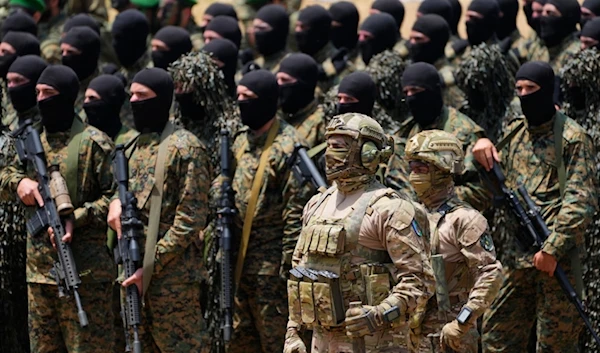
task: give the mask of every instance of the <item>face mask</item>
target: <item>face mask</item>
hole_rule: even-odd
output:
[[[431,42],[427,43],[418,43],[409,45],[409,50],[410,56],[413,62],[424,62],[432,64],[441,56],[435,54],[431,46]]]
[[[304,31],[296,32],[295,33],[298,49],[302,52],[308,55],[313,55],[317,53],[327,43],[321,35],[321,33],[314,33],[308,29]]]
[[[6,78],[9,69],[13,62],[17,59],[18,55],[16,54],[5,54],[4,56],[0,56],[0,77],[5,78]]]
[[[357,36],[355,32],[351,28],[347,28],[344,26],[331,26],[331,41],[334,46],[339,49],[344,48],[351,50],[356,46]]]
[[[194,101],[193,92],[184,93],[176,94],[175,98],[179,105],[182,116],[192,121],[203,121],[205,117],[205,111],[203,107],[199,104]]]
[[[100,100],[97,100],[82,104],[83,105],[89,124],[108,134],[110,136],[114,136],[122,126],[120,121],[119,112],[117,108],[106,103]]]
[[[265,56],[270,56],[281,50],[285,46],[281,44],[275,34],[273,29],[268,31],[258,31],[254,33],[256,47],[259,53]]]
[[[359,42],[359,47],[361,52],[361,56],[364,63],[367,65],[375,54],[374,44],[372,39],[371,39]]]
[[[538,126],[551,120],[556,111],[552,95],[541,89],[533,93],[519,97],[520,99],[522,110],[530,126]]]
[[[546,16],[542,16],[540,23],[540,35],[545,44],[549,47],[553,47],[557,45],[570,33],[564,25],[565,25],[562,17]]]
[[[11,102],[13,106],[17,112],[24,112],[36,106],[37,103],[35,85],[34,81],[14,87],[9,87],[8,92]]]
[[[337,103],[337,113],[339,114],[352,113],[357,113],[364,114],[370,116],[372,113],[372,109],[369,107],[364,106],[359,100],[358,102],[344,103]]]
[[[174,61],[169,51],[166,51],[156,50],[151,52],[151,55],[154,66],[160,68],[167,70],[170,63]],[[175,60],[177,59],[176,57]]]
[[[475,46],[485,42],[491,38],[494,33],[486,23],[485,19],[471,19],[465,23],[468,37],[468,41],[471,46]]]
[[[309,89],[306,86],[302,81],[296,81],[298,82],[280,85],[279,94],[281,110],[287,114],[293,114],[305,107],[314,100],[314,93]]]
[[[427,173],[417,173],[411,172],[409,175],[409,181],[418,197],[424,204],[429,206],[446,199],[452,191],[454,185],[452,175],[441,171],[434,167],[429,167],[434,169]]]
[[[131,105],[133,114],[134,126],[136,130],[142,133],[146,133],[150,132],[161,133],[169,117],[169,108],[165,109],[165,104],[156,97],[139,101],[131,102]]]
[[[349,165],[350,161],[350,150],[343,148],[327,148],[325,155],[327,180],[335,181],[338,189],[346,194],[363,188],[373,180],[374,174],[368,173],[368,171],[361,167]]]
[[[84,80],[93,74],[97,67],[97,63],[93,60],[88,58],[83,54],[70,54],[72,55],[62,56],[62,64],[71,68],[77,75],[80,81]]]
[[[120,63],[125,67],[129,67],[136,63],[138,59],[142,56],[146,48],[132,48],[130,43],[126,40],[120,41],[113,39],[113,47]]]
[[[276,112],[269,105],[264,103],[261,99],[245,99],[247,100],[238,101],[239,109],[240,107],[241,120],[244,125],[248,126],[251,130],[256,131],[263,127],[266,123],[274,117]]]
[[[439,92],[434,92],[426,90],[405,98],[413,117],[419,126],[423,128],[431,125],[440,115],[443,104],[443,99]]]
[[[51,133],[67,131],[71,127],[74,117],[74,113],[73,104],[65,98],[61,93],[38,102],[38,105],[40,112],[42,124],[48,133]]]
[[[585,19],[583,17],[580,21],[580,28],[583,29],[587,22],[588,24],[589,20],[590,19]]]

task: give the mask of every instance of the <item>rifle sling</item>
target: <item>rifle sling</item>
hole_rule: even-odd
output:
[[[169,144],[169,137],[174,131],[174,125],[168,121],[162,132],[155,167],[155,171],[154,175],[155,181],[151,194],[150,205],[149,221],[145,246],[145,251],[143,261],[143,293],[145,294],[149,286],[154,269],[155,254],[160,222],[165,172],[165,165]]]
[[[243,226],[241,243],[236,265],[235,276],[235,284],[238,289],[248,245],[254,216],[259,194],[263,184],[263,179],[271,148],[280,126],[280,121],[276,118],[269,130],[265,144],[262,149],[261,155],[257,171],[253,180],[250,198],[247,205]],[[237,151],[236,160],[239,161],[246,149],[246,143]]]
[[[78,172],[79,152],[83,135],[83,131],[85,127],[84,123],[80,120],[79,116],[76,115],[73,120],[70,135],[70,140],[67,147],[66,168],[66,172],[65,179],[70,197],[74,205],[78,204],[78,182],[77,178]]]

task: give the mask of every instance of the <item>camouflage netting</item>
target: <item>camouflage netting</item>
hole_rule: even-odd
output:
[[[377,102],[386,112],[391,117],[396,121],[402,123],[409,115],[409,110],[402,90],[401,79],[403,73],[407,65],[400,55],[395,51],[387,50],[378,54],[371,59],[365,71],[370,74],[378,88]]]
[[[593,49],[579,52],[562,68],[561,73],[562,79],[561,88],[565,102],[563,109],[567,115],[574,119],[586,129],[593,139],[596,147],[596,158],[597,168],[600,161],[600,89],[600,53]],[[586,247],[584,263],[584,282],[587,286],[586,291],[586,302],[591,323],[596,330],[600,330],[600,217],[597,213],[592,224],[586,234]],[[582,335],[580,348],[582,352],[598,352],[599,349],[589,333],[585,329]],[[600,170],[596,175],[596,182],[600,177]]]
[[[490,46],[482,44],[471,49],[469,56],[463,59],[456,72],[456,80],[459,87],[468,96],[468,103],[461,111],[467,115],[486,131],[489,138],[495,142],[501,136],[503,126],[512,112],[509,105],[514,95],[514,77],[510,72],[505,56],[501,53],[497,45]]]

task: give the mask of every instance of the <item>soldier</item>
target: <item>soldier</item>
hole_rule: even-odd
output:
[[[413,62],[425,62],[435,66],[443,80],[444,86],[443,92],[444,96],[444,100],[446,104],[457,109],[461,109],[465,102],[466,98],[464,93],[457,86],[453,68],[448,60],[445,56],[445,50],[449,37],[450,30],[445,20],[439,16],[434,14],[420,16],[413,26],[410,36],[410,57]]]
[[[392,151],[391,142],[377,122],[367,116],[355,112],[334,117],[327,127],[326,173],[328,180],[334,182],[332,187],[311,199],[304,208],[302,232],[294,250],[293,268],[307,275],[296,275],[293,270],[288,285],[290,320],[288,321],[284,353],[305,352],[306,348],[299,335],[301,329],[313,328],[312,352],[380,352],[397,351],[392,336],[396,327],[417,321],[433,291],[434,280],[428,256],[429,246],[429,228],[426,212],[376,181],[375,174],[379,163],[385,163]],[[325,248],[310,246],[321,242],[333,244]]]
[[[170,64],[192,50],[192,45],[189,34],[186,30],[180,27],[172,26],[168,26],[160,29],[155,35],[151,42],[152,52],[151,54],[154,66],[166,70]]]
[[[228,92],[232,98],[236,96],[236,90],[235,75],[237,70],[238,56],[238,49],[233,42],[227,39],[214,39],[202,48],[202,51],[210,55],[215,63],[224,75],[225,82],[228,88]]]
[[[429,130],[418,133],[407,142],[405,153],[410,166],[410,183],[416,191],[420,200],[427,208],[430,224],[432,261],[443,265],[444,271],[437,272],[434,264],[434,274],[436,278],[436,293],[442,293],[436,299],[432,298],[424,322],[420,328],[410,330],[410,344],[418,345],[418,352],[437,352],[441,341],[442,350],[449,348],[456,352],[477,353],[478,343],[477,320],[490,305],[497,294],[502,281],[502,266],[496,259],[494,246],[485,217],[466,203],[459,200],[455,193],[453,176],[462,174],[464,170],[464,156],[463,145],[453,134],[438,130]]]
[[[358,70],[360,68],[356,65],[361,65],[359,57],[360,52],[358,46],[358,28],[360,16],[356,7],[352,2],[346,1],[339,1],[331,5],[331,6],[328,10],[332,18],[331,29],[331,41],[335,48],[339,49],[344,48],[348,50],[348,60],[353,63]]]
[[[99,22],[92,16],[84,13],[80,13],[69,18],[65,23],[63,29],[62,38],[71,28],[81,26],[92,28],[100,38],[101,44],[100,64],[112,63],[117,63],[118,61],[112,45],[112,37],[111,32],[106,22]]]
[[[528,61],[529,54],[536,46],[544,46],[540,38],[540,22],[543,5],[546,0],[523,0],[523,11],[526,17],[528,25],[531,29],[529,36],[525,40],[521,40],[521,44],[512,50],[519,61],[522,64]]]
[[[586,22],[585,26],[582,29],[580,37],[581,45],[581,50],[593,48],[600,49],[600,19],[595,19],[595,18]]]
[[[397,39],[395,33],[395,22],[393,17],[386,13],[375,13],[377,14],[370,15],[361,25],[359,33],[359,44],[362,59],[365,65],[368,65],[372,57],[386,50],[393,49]],[[408,57],[408,54],[404,55],[400,54],[402,58]]]
[[[583,29],[588,21],[591,20],[600,15],[600,1],[596,0],[584,0],[581,6],[581,13],[580,28]]]
[[[288,312],[284,277],[291,266],[292,253],[300,232],[302,208],[312,193],[311,185],[301,188],[285,163],[291,155],[296,143],[307,145],[291,125],[277,118],[278,85],[275,76],[266,70],[256,70],[244,75],[237,88],[242,123],[247,127],[240,129],[231,148],[237,164],[232,181],[232,187],[235,192],[235,204],[238,212],[235,221],[236,228],[242,231],[239,243],[233,249],[239,249],[234,278],[236,290],[235,297],[233,338],[227,348],[227,352],[258,352],[269,353],[279,351],[283,345]]]
[[[16,130],[22,123],[28,119],[32,120],[34,124],[39,125],[40,119],[39,112],[37,104],[35,87],[38,79],[47,66],[44,60],[36,55],[25,55],[16,59],[10,67],[7,74],[7,79],[8,95],[11,104],[14,109],[12,114],[8,115],[2,124],[12,131]]]
[[[522,45],[525,40],[521,35],[517,27],[517,16],[519,9],[519,4],[518,0],[497,0],[500,11],[500,16],[496,30],[496,34],[501,43],[501,47],[513,49],[517,48]]]
[[[123,288],[134,284],[144,299],[142,319],[144,332],[143,339],[145,349],[161,352],[176,351],[199,352],[203,346],[202,337],[203,318],[200,303],[200,284],[203,268],[202,254],[198,242],[198,234],[204,228],[208,211],[209,167],[206,149],[194,135],[183,129],[175,129],[169,121],[169,113],[173,97],[173,83],[166,71],[156,68],[141,70],[134,78],[131,89],[135,129],[141,133],[129,158],[130,172],[130,190],[137,199],[146,238],[140,244],[145,266],[137,270],[133,276],[122,281]],[[120,235],[121,202],[116,198],[111,202],[108,218],[109,225]],[[159,187],[165,191],[157,200],[152,191],[161,180]],[[149,216],[157,206],[160,220],[153,221]]]
[[[41,138],[48,165],[58,165],[60,173],[64,176],[75,211],[64,220],[66,232],[63,241],[70,243],[82,283],[78,290],[90,324],[85,329],[79,326],[76,306],[72,299],[67,302],[58,298],[56,272],[51,271],[56,255],[47,236],[35,236],[29,234],[27,240],[27,280],[28,284],[30,343],[32,352],[53,352],[60,351],[83,352],[101,352],[112,351],[114,346],[113,316],[111,309],[111,282],[115,269],[105,246],[106,215],[110,195],[114,192],[110,170],[110,154],[114,146],[108,137],[98,130],[81,122],[74,112],[74,104],[78,90],[77,76],[70,68],[63,66],[48,66],[37,81],[38,102],[43,130]],[[16,161],[1,171],[0,182],[3,192],[16,193],[26,206],[36,206],[44,204],[30,168],[28,172]],[[70,156],[67,151],[73,137],[79,139],[77,154]]]
[[[218,16],[211,20],[203,34],[205,42],[205,45],[211,41],[218,38],[222,38],[231,40],[239,49],[242,37],[242,34],[237,21],[233,18],[228,16]]]
[[[315,96],[315,92],[318,76],[318,67],[316,62],[308,55],[301,53],[294,53],[285,58],[281,63],[279,70],[276,76],[279,87],[279,98],[280,110],[279,117],[296,128],[298,135],[307,142],[306,147],[309,149],[325,141],[325,122],[323,110],[319,105]]]
[[[289,17],[284,7],[280,5],[271,4],[263,6],[257,13],[256,17],[253,21],[253,33],[256,50],[260,56],[254,59],[253,63],[264,69],[276,74],[283,59],[289,52],[286,47],[289,34]]]
[[[375,102],[376,90],[377,90],[375,84],[369,74],[362,72],[354,72],[343,79],[338,88],[337,101],[337,114],[356,113],[371,116],[373,112],[373,107]]]
[[[578,316],[553,276],[558,262],[571,282],[582,274],[577,271],[579,258],[578,249],[583,243],[583,235],[598,208],[595,176],[596,167],[593,143],[586,131],[577,123],[556,110],[553,99],[555,79],[552,68],[548,63],[532,62],[523,65],[518,73],[516,86],[525,118],[514,119],[509,125],[505,136],[511,135],[505,150],[498,151],[489,139],[480,139],[472,149],[476,160],[488,171],[494,163],[501,163],[506,175],[506,183],[508,187],[524,186],[536,204],[541,207],[540,213],[552,231],[540,249],[519,250],[514,241],[505,245],[506,249],[501,259],[504,269],[505,278],[498,296],[484,316],[483,323],[483,350],[492,352],[525,351],[530,331],[537,317],[537,351],[577,352],[578,337],[581,327]],[[501,227],[509,234],[519,233],[518,222],[508,219]],[[561,134],[559,143],[555,141],[557,131]]]
[[[397,34],[396,38],[396,42],[394,46],[394,50],[397,51],[405,59],[408,55],[408,49],[405,40],[401,36],[400,30],[403,22],[405,11],[403,4],[399,1],[393,0],[375,0],[372,4],[369,13],[371,14],[386,13],[392,16],[395,20],[396,28],[395,32]]]
[[[124,75],[127,80],[127,87],[129,87],[132,79],[139,71],[151,65],[151,58],[147,43],[147,38],[149,34],[149,23],[145,16],[137,10],[133,9],[129,9],[118,14],[112,26],[113,46],[121,67],[120,72]]]
[[[37,25],[32,16],[24,11],[15,11],[6,18],[6,19],[2,21],[2,25],[0,27],[0,38],[10,31],[19,32],[26,32],[31,34],[37,37]]]
[[[446,21],[449,29],[451,24],[453,23],[454,17],[452,6],[449,1],[428,0],[424,0],[420,5],[417,11],[417,19],[424,15],[433,14],[440,16]],[[445,48],[445,55],[451,60],[461,55],[468,46],[468,41],[464,40],[458,36],[456,28],[453,28],[450,34],[448,43]],[[460,3],[459,8],[460,10]]]
[[[195,51],[199,51],[204,45],[204,41],[203,34],[207,26],[214,17],[221,16],[229,16],[237,20],[238,20],[237,13],[232,5],[218,2],[212,2],[206,9],[200,20],[198,27],[198,31],[192,34],[191,38],[193,45]]]
[[[482,209],[487,200],[487,193],[480,184],[478,174],[469,151],[477,140],[484,136],[484,131],[470,119],[455,109],[444,104],[439,75],[432,65],[424,63],[416,63],[407,67],[402,76],[402,86],[412,117],[407,119],[396,134],[397,144],[389,164],[385,180],[389,186],[415,199],[415,191],[406,178],[409,173],[409,167],[404,157],[404,143],[420,131],[428,129],[438,129],[451,133],[456,136],[461,143],[465,156],[465,172],[457,179],[456,194],[463,201],[467,202],[477,209]]]

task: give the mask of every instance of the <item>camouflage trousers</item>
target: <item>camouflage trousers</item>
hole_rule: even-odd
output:
[[[29,316],[29,331],[31,352],[41,353],[48,352],[91,353],[114,352],[114,344],[113,315],[111,310],[112,294],[112,283],[96,283],[82,284],[79,291],[83,307],[87,314],[89,325],[82,329],[79,324],[75,302],[72,297],[64,298],[58,298],[57,289],[55,285],[28,283]]]
[[[526,352],[530,333],[536,318],[537,352],[578,352],[577,344],[582,325],[578,313],[562,291],[556,279],[534,268],[520,269],[516,270],[504,268],[504,282],[497,297],[483,317],[483,334],[482,341],[483,351],[491,353],[500,352]],[[569,273],[567,266],[563,266],[571,282],[575,283]]]
[[[234,299],[233,337],[226,350],[229,353],[256,353],[261,352],[266,353],[281,352],[283,348],[288,318],[288,306],[286,282],[278,276],[254,275],[244,275],[241,280]]]
[[[374,353],[407,353],[408,351],[403,346],[390,332],[384,331],[378,332],[373,335],[369,335],[359,339],[353,339],[347,336],[344,329],[329,330],[318,326],[313,329],[313,337],[311,347],[312,353],[357,353],[361,351],[359,347],[361,345],[360,341],[364,339],[364,344],[367,352]]]

